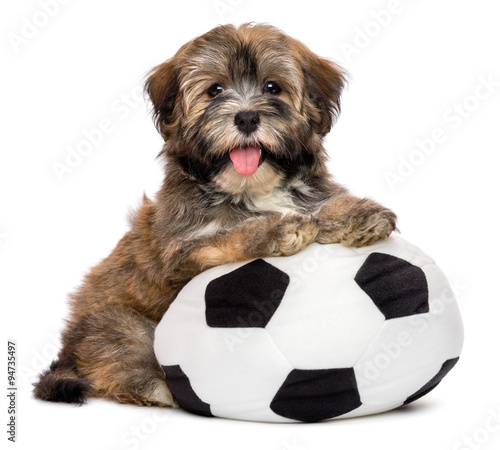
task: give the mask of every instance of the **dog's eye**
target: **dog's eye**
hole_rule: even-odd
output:
[[[207,91],[208,95],[212,97],[214,97],[220,94],[224,91],[224,88],[220,85],[216,83],[217,84],[213,84]]]
[[[280,93],[281,91],[281,89],[277,83],[275,82],[269,81],[271,82],[266,82],[264,86],[264,92],[269,93],[276,95]]]

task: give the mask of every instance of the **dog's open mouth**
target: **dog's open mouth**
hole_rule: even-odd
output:
[[[244,175],[250,175],[256,172],[259,166],[263,160],[263,152],[260,146],[255,145],[253,146],[247,146],[237,147],[230,151],[230,158],[233,164],[235,169],[239,174]]]

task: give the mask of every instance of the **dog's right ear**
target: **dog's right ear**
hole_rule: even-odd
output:
[[[173,58],[151,69],[145,84],[145,90],[149,96],[153,106],[153,118],[156,128],[165,140],[171,137],[176,127],[177,120],[175,108],[179,91],[179,71],[176,66],[174,58]]]

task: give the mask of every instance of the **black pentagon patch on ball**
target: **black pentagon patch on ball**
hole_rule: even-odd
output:
[[[272,401],[270,407],[276,414],[295,420],[306,422],[314,422],[333,418],[347,413],[359,407],[361,403],[353,368],[336,369],[304,370],[295,369],[289,374]]]
[[[164,372],[165,372],[167,385],[173,395],[181,407],[190,412],[196,414],[211,417],[213,417],[209,404],[203,402],[193,390],[189,379],[179,365],[162,366]]]
[[[432,379],[416,392],[407,398],[403,404],[406,405],[417,400],[427,394],[435,388],[441,381],[451,370],[457,363],[459,358],[448,359],[450,360],[445,361],[439,371]]]
[[[205,310],[207,324],[211,327],[233,328],[242,327],[264,328],[276,311],[284,295],[290,280],[287,274],[261,259],[257,259],[227,274],[213,280],[208,284],[205,294],[206,312]]]
[[[387,320],[429,312],[429,295],[428,286],[425,274],[422,269],[400,258],[387,254],[375,252],[369,255],[364,263],[355,276],[355,281],[359,286],[372,300]]]

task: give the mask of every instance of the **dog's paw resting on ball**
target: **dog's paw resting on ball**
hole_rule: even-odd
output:
[[[333,198],[324,205],[316,216],[316,222],[318,230],[317,242],[324,244],[340,243],[350,247],[360,247],[372,244],[379,240],[386,238],[396,229],[396,215],[390,210],[369,199],[362,199],[347,195]]]
[[[70,316],[62,336],[62,349],[57,360],[40,377],[35,386],[35,396],[44,400],[82,403],[89,397],[107,397],[123,403],[142,405],[175,406],[176,402],[167,390],[163,372],[153,353],[154,329],[182,287],[197,274],[214,266],[260,257],[293,255],[314,242],[362,246],[387,237],[395,228],[395,214],[371,200],[355,198],[333,180],[326,167],[326,152],[322,143],[340,111],[340,99],[345,80],[345,72],[335,64],[314,54],[303,44],[271,26],[246,24],[237,28],[231,25],[220,26],[186,44],[170,59],[154,68],[147,79],[146,90],[152,102],[155,124],[165,142],[161,154],[165,163],[164,183],[153,201],[146,198],[131,220],[131,229],[120,241],[112,253],[88,273],[81,287],[71,295]]]

